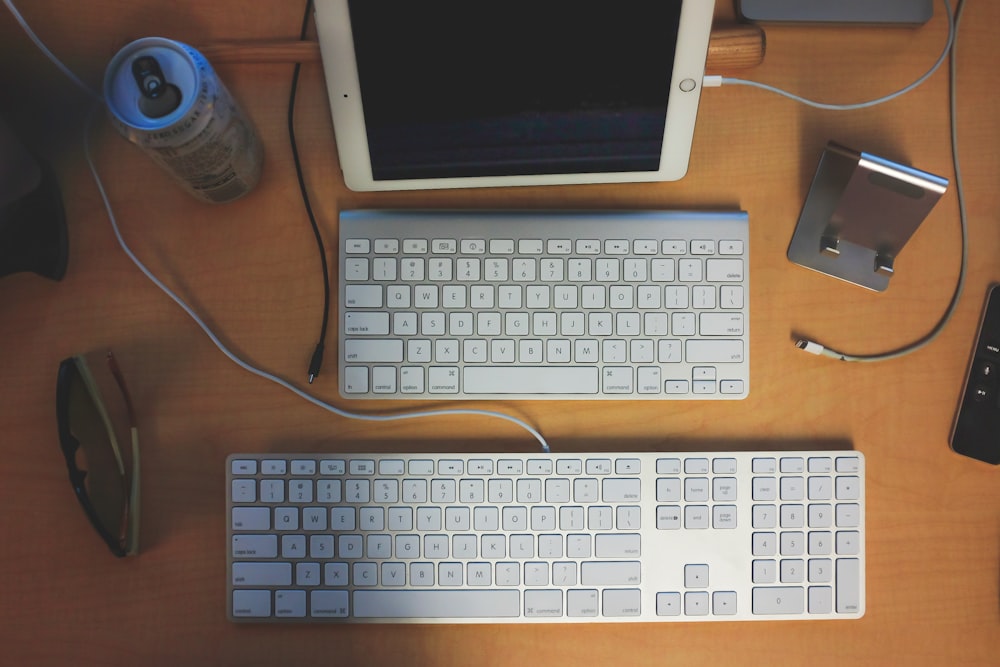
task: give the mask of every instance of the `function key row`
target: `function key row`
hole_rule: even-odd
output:
[[[470,475],[499,475],[503,476],[532,475],[612,475],[636,475],[642,471],[639,459],[624,458],[620,459],[595,458],[591,459],[505,459],[494,461],[490,459],[438,459],[413,459],[407,462],[401,459],[318,459],[299,460],[271,459],[234,459],[230,465],[233,476],[263,475],[268,476],[310,476],[318,474],[326,476],[336,476],[348,474],[355,476],[381,475],[386,476],[411,475],[416,476],[443,475],[447,476]]]
[[[751,466],[753,475],[766,475],[808,473],[856,473],[859,469],[858,459],[854,457],[832,457],[811,457],[807,458],[797,457],[756,457],[752,459]],[[692,457],[688,458],[659,458],[656,462],[656,472],[660,475],[668,475],[691,474],[702,475],[711,473],[729,475],[737,473],[737,460],[733,458],[719,458]]]
[[[515,254],[530,255],[568,255],[572,254],[591,255],[603,254],[614,255],[654,255],[658,254],[671,255],[740,255],[744,254],[744,242],[740,240],[668,240],[642,239],[638,240],[616,239],[603,240],[591,239],[572,240],[568,239],[488,239],[380,239],[355,238],[345,240],[345,253],[349,255],[356,254],[416,254],[511,255]]]
[[[235,459],[231,463],[233,475],[381,475],[494,475],[547,475],[554,474],[563,475],[640,474],[641,460],[633,458],[612,459],[608,458],[560,458],[556,459],[468,459],[412,459],[408,462],[401,459],[320,459],[293,460],[279,459]],[[857,457],[832,457],[796,457],[761,457],[752,459],[751,467],[753,475],[848,473],[858,473],[859,465]],[[656,475],[692,474],[697,475],[714,474],[731,475],[737,472],[736,458],[678,457],[656,458]]]

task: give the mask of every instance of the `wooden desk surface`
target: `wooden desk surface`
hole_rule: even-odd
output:
[[[924,335],[942,314],[956,282],[960,242],[955,189],[949,191],[899,258],[888,292],[872,294],[788,263],[785,252],[821,149],[831,139],[951,178],[946,71],[898,101],[861,112],[818,112],[751,89],[725,88],[704,93],[689,176],[676,183],[422,193],[357,194],[346,190],[340,176],[320,66],[304,67],[296,120],[305,169],[331,256],[335,256],[337,211],[357,207],[741,207],[751,218],[753,392],[738,403],[516,402],[502,407],[540,427],[556,451],[820,446],[848,442],[868,456],[867,614],[861,621],[635,625],[276,627],[231,625],[225,618],[224,456],[232,452],[455,447],[520,451],[536,445],[515,427],[475,418],[369,425],[333,417],[240,370],[222,356],[178,308],[141,276],[117,246],[82,155],[80,131],[86,100],[49,66],[0,8],[0,113],[57,168],[68,210],[71,253],[67,277],[58,284],[24,273],[0,279],[0,513],[0,664],[229,664],[592,665],[996,665],[1000,659],[1000,470],[951,453],[947,440],[986,287],[1000,278],[997,174],[1000,170],[996,63],[1000,3],[972,2],[959,36],[959,122],[971,240],[968,286],[953,322],[934,345],[901,361],[853,366],[796,352],[793,331],[858,353],[892,348]],[[315,248],[296,186],[285,124],[290,65],[220,66],[220,75],[254,119],[267,150],[264,180],[250,197],[222,208],[202,205],[184,195],[145,157],[103,125],[96,135],[96,158],[126,237],[141,258],[197,308],[236,351],[265,368],[302,383],[320,322],[321,284]],[[143,554],[117,561],[93,535],[70,490],[57,442],[53,400],[57,364],[67,354],[113,346],[133,392],[142,434]],[[108,58],[131,38],[160,34],[197,45],[223,39],[294,38],[300,29],[301,3],[184,0],[158,2],[22,0],[22,11],[44,40],[83,78],[97,86]],[[743,75],[832,101],[853,101],[895,90],[926,70],[946,39],[941,4],[923,29],[769,28],[766,62]],[[333,355],[312,391],[337,403]],[[717,8],[719,20],[733,19],[729,1]]]

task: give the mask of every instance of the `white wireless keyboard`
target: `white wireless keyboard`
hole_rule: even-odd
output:
[[[851,451],[721,453],[443,454],[232,455],[227,462],[227,611],[232,621],[488,623],[857,619],[865,612],[865,466],[862,454]]]
[[[340,214],[339,389],[346,398],[500,399],[741,399],[749,393],[748,222],[746,213],[662,212],[571,213],[347,211]]]

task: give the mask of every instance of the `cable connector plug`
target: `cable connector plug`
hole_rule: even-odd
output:
[[[309,366],[308,374],[308,381],[311,385],[318,375],[322,366],[324,351],[324,344],[321,340],[317,345],[312,356]]]
[[[822,345],[813,341],[805,339],[798,339],[795,344],[796,348],[800,349],[811,354],[818,355],[822,355],[826,348]]]
[[[723,86],[723,77],[718,75],[706,75],[703,77],[702,86],[704,88],[715,88]]]

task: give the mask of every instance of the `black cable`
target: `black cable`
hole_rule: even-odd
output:
[[[310,361],[308,371],[308,382],[311,384],[319,373],[323,362],[324,347],[329,323],[330,295],[330,284],[329,271],[324,242],[313,212],[304,178],[296,141],[294,127],[294,109],[301,65],[299,61],[294,68],[288,108],[288,130],[293,159],[304,206],[314,233],[320,257],[324,290],[323,314],[319,338]],[[299,40],[305,40],[310,16],[312,12],[313,0],[307,0]]]

